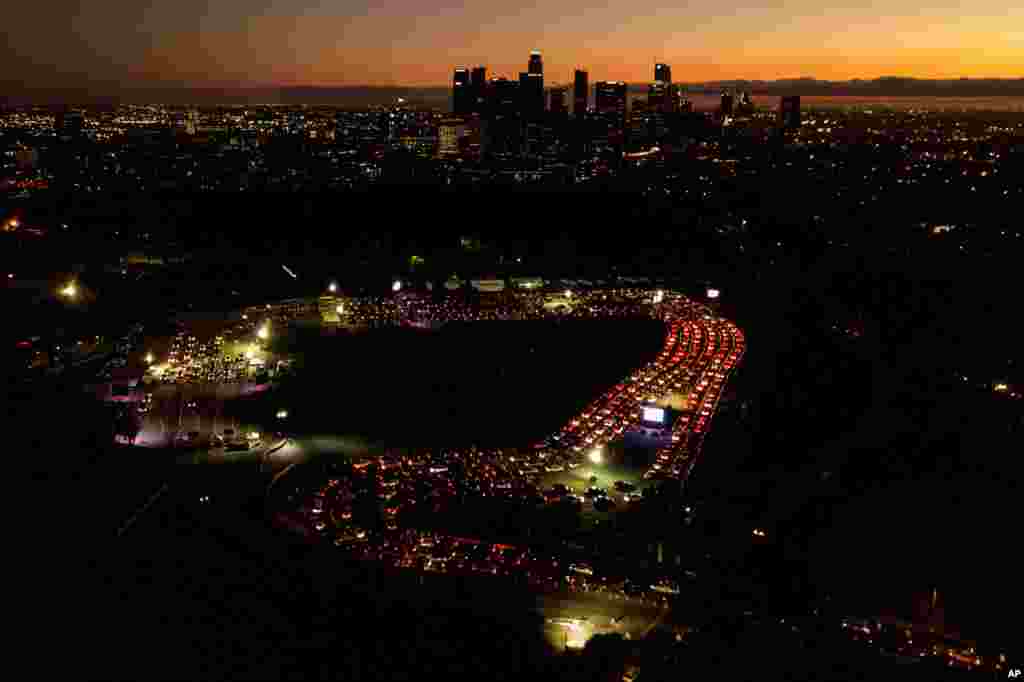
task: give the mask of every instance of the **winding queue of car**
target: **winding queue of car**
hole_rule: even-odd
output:
[[[353,465],[352,477],[334,477],[314,491],[295,489],[290,498],[298,507],[279,512],[277,520],[307,536],[330,541],[362,558],[378,560],[397,568],[415,568],[428,571],[500,573],[523,571],[530,580],[549,585],[567,579],[594,583],[559,559],[533,557],[528,550],[504,548],[496,554],[495,546],[479,540],[463,541],[407,530],[403,519],[407,513],[445,513],[469,497],[492,497],[526,507],[565,504],[580,510],[586,500],[598,511],[608,512],[617,504],[606,490],[594,486],[578,492],[561,483],[541,491],[538,481],[543,474],[576,468],[589,457],[594,462],[602,448],[641,422],[642,404],[660,400],[671,393],[686,395],[686,408],[673,427],[671,446],[659,450],[646,478],[684,478],[694,460],[729,376],[743,357],[744,337],[738,328],[703,305],[674,292],[630,292],[628,300],[645,300],[648,313],[666,321],[666,338],[659,355],[598,398],[556,433],[527,451],[476,448],[427,450],[367,458]],[[376,536],[359,526],[356,478],[371,486],[382,514]],[[614,306],[620,306],[622,298],[607,291],[574,294],[585,314],[600,315],[602,301],[610,296]],[[632,484],[616,480],[614,489],[627,504],[639,495]],[[562,315],[565,311],[553,310],[544,315]]]

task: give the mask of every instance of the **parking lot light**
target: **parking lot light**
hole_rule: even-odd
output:
[[[600,448],[594,448],[588,455],[588,459],[594,464],[600,464],[603,460],[602,452]]]

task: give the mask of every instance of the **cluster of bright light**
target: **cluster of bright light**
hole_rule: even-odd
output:
[[[338,315],[340,315],[344,313],[344,305],[340,303],[336,306],[336,311]]]
[[[285,409],[279,409],[276,414],[277,419],[286,419],[288,416],[288,411]]]
[[[653,299],[653,303],[658,304],[662,303],[664,299],[664,290],[657,290],[654,294]]]
[[[151,353],[147,353],[145,357],[145,361],[147,364],[151,364],[154,360],[153,354]]]
[[[392,291],[396,293],[400,291],[402,288],[402,284],[401,280],[395,280],[392,285]]]
[[[713,300],[719,298],[720,294],[720,290],[713,288],[709,288],[706,293],[708,298]]]
[[[73,282],[69,282],[61,291],[62,294],[70,298],[76,297],[77,292],[77,287]]]
[[[257,335],[261,340],[266,340],[269,336],[269,323],[267,323],[258,330]]]
[[[588,455],[588,459],[595,464],[599,464],[603,461],[603,457],[602,452],[600,448],[594,448]]]
[[[337,285],[335,282],[331,282],[328,286],[328,289],[330,293],[335,293],[337,290]]]

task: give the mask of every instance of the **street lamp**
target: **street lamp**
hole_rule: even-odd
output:
[[[145,362],[148,364],[152,364],[152,363],[154,359],[152,353],[147,353],[145,357]]]
[[[720,290],[713,288],[708,288],[706,292],[708,299],[714,300],[719,298],[720,294]]]
[[[69,298],[75,298],[77,294],[77,288],[74,282],[70,282],[60,291],[63,295]]]
[[[392,287],[392,291],[396,293],[400,291],[402,288],[402,284],[401,280],[395,280],[393,283]]]
[[[328,289],[330,293],[335,293],[337,290],[337,285],[334,281],[328,284]]]

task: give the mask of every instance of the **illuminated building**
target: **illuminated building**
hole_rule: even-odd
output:
[[[543,67],[542,56],[539,51],[534,50],[530,54],[528,64],[528,73],[530,74],[543,75]]]
[[[719,112],[722,117],[732,116],[734,109],[734,97],[732,93],[723,90],[721,94]]]
[[[587,108],[589,88],[588,81],[588,74],[586,71],[577,69],[574,74],[574,102],[573,112],[576,117],[580,117],[586,113]]]
[[[672,82],[670,65],[662,63],[655,63],[654,81],[660,81],[666,84],[671,84]]]
[[[783,96],[780,101],[779,116],[779,127],[783,129],[798,129],[801,125],[800,100],[800,96]]]
[[[595,84],[595,112],[600,115],[607,116],[614,116],[625,120],[626,112],[626,83],[619,81],[600,81]]]
[[[194,136],[197,134],[198,124],[198,112],[194,110],[191,110],[185,113],[185,131],[187,135]]]
[[[747,91],[743,91],[739,93],[739,97],[737,105],[737,109],[738,113],[745,115],[753,114],[754,106],[751,94]]]
[[[439,147],[438,151],[440,155],[445,156],[457,155],[460,151],[459,141],[467,134],[467,127],[463,119],[453,117],[442,121],[439,126]]]
[[[685,88],[680,84],[672,84],[670,88],[672,113],[693,113],[693,103],[687,98]]]
[[[472,93],[472,106],[471,111],[478,114],[483,112],[487,96],[487,86],[486,67],[482,66],[477,66],[472,69],[470,82]]]
[[[453,81],[452,106],[453,113],[457,116],[467,115],[472,112],[474,97],[471,81],[470,71],[465,68],[458,68],[454,70]]]
[[[549,90],[550,102],[549,109],[552,113],[559,114],[566,114],[568,110],[566,100],[567,89],[562,86],[554,86]]]
[[[484,117],[481,123],[481,152],[485,155],[505,155],[519,152],[521,138],[519,86],[517,82],[502,78],[493,78],[489,81],[488,92],[488,99]]]
[[[648,89],[647,106],[652,111],[658,111],[665,112],[670,106],[670,84],[664,81],[656,80],[649,85]]]

